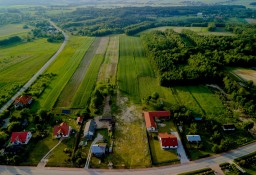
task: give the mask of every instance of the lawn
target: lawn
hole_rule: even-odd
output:
[[[65,48],[47,70],[46,73],[52,73],[57,75],[54,79],[45,90],[38,100],[38,103],[35,107],[48,110],[53,108],[55,103],[57,100],[61,92],[73,74],[76,70],[82,59],[85,53],[91,44],[93,40],[93,38],[87,37],[83,37],[71,36]]]
[[[161,148],[161,146],[159,140],[154,138],[154,136],[157,137],[157,134],[153,134],[153,137],[149,137],[150,146],[152,158],[153,160],[152,159],[153,164],[169,163],[174,162],[176,163],[179,162],[177,154],[176,149],[165,150]]]
[[[53,148],[58,142],[58,140],[57,139],[53,139],[51,133],[52,135],[52,129],[49,129],[49,136],[46,138],[40,141],[34,145],[33,144],[33,148],[31,148],[30,153],[28,157],[21,165],[32,165],[36,166],[39,162],[51,148]],[[31,141],[33,141],[32,139]]]
[[[0,96],[3,98],[0,100],[7,100],[16,92],[19,87],[27,82],[49,59],[58,49],[61,43],[50,43],[45,40],[47,39],[39,39],[32,42],[24,43],[3,48],[1,48],[0,59],[0,73],[1,71],[0,78]],[[47,52],[45,51],[47,48]]]

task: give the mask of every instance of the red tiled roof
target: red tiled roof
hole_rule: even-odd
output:
[[[166,133],[159,133],[159,137],[161,138],[161,142],[162,146],[178,146],[178,144],[177,137],[175,135]]]
[[[59,134],[61,134],[65,136],[69,134],[69,125],[67,123],[63,122],[58,126],[55,126],[54,129],[53,133],[54,135],[55,136]]]
[[[165,117],[170,117],[170,112],[166,111],[153,111],[149,112],[144,112],[144,115],[146,123],[146,128],[148,128],[152,127],[156,128],[156,125],[154,120],[155,116],[156,118]]]
[[[29,132],[13,132],[11,136],[11,141],[12,143],[17,141],[22,142],[26,142],[27,137],[28,133]]]
[[[30,100],[32,99],[32,96],[27,95],[23,95],[19,97],[15,100],[14,104],[20,103],[24,105],[28,105]]]
[[[77,122],[78,122],[82,123],[83,121],[83,117],[77,117]]]

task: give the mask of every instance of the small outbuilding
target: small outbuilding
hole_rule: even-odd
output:
[[[186,135],[187,141],[189,142],[196,143],[201,142],[201,138],[200,135]]]
[[[77,117],[77,124],[81,125],[83,122],[83,117]]]

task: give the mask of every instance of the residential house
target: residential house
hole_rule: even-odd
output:
[[[196,143],[201,141],[201,139],[200,135],[186,135],[188,141],[194,143]]]
[[[80,126],[83,122],[83,117],[77,117],[77,124],[80,124]]]
[[[104,157],[107,151],[107,143],[99,143],[92,145],[91,149],[92,153],[95,157]]]
[[[170,119],[170,112],[166,111],[153,111],[149,112],[144,112],[144,116],[146,124],[147,131],[150,132],[157,132],[157,126],[155,122],[155,118],[160,119]]]
[[[62,122],[59,126],[55,126],[53,131],[53,135],[55,138],[59,138],[63,137],[65,138],[69,137],[70,133],[72,129],[66,122]]]
[[[21,95],[23,96],[19,96],[14,102],[14,107],[17,108],[22,108],[31,104],[32,102],[32,96],[30,95]]]
[[[32,137],[32,133],[30,132],[13,132],[11,136],[11,140],[10,141],[12,145],[14,145],[27,144]]]
[[[234,124],[224,124],[222,127],[224,131],[234,131],[236,128]]]
[[[85,126],[84,131],[84,137],[88,140],[92,140],[94,136],[96,127],[96,123],[95,121],[91,119],[91,120],[88,121]]]
[[[178,141],[176,136],[172,134],[169,134],[165,132],[166,133],[159,133],[158,137],[160,142],[160,143],[162,149],[177,148],[178,146]]]

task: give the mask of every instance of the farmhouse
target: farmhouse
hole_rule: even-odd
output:
[[[72,129],[66,122],[62,122],[59,126],[55,126],[54,129],[53,134],[55,138],[56,138],[66,137],[64,138],[69,137],[71,129]]]
[[[32,102],[32,96],[28,95],[23,95],[19,97],[14,101],[14,107],[17,108],[22,108],[26,106],[31,104]]]
[[[186,136],[189,143],[190,142],[195,143],[196,141],[196,143],[201,141],[201,139],[200,135],[188,135]]]
[[[12,145],[14,145],[27,144],[31,138],[32,136],[31,132],[13,132],[11,136],[11,141],[10,141]]]
[[[144,112],[145,121],[146,123],[146,127],[148,132],[157,132],[157,126],[155,122],[155,118],[160,119],[169,119],[170,117],[170,112],[166,111],[152,111],[150,112]]]
[[[95,157],[104,157],[106,153],[107,149],[107,143],[100,143],[92,145],[91,149],[92,153]]]
[[[92,140],[95,133],[96,126],[96,122],[93,120],[89,120],[86,124],[84,130],[84,137],[88,140]]]
[[[159,133],[158,137],[161,145],[162,149],[175,148],[179,147],[178,146],[178,141],[176,136],[172,134],[169,134],[165,132],[166,133]]]
[[[234,131],[236,129],[234,124],[224,124],[222,127],[224,131]]]
[[[80,124],[80,126],[83,122],[83,117],[77,117],[77,124]]]

